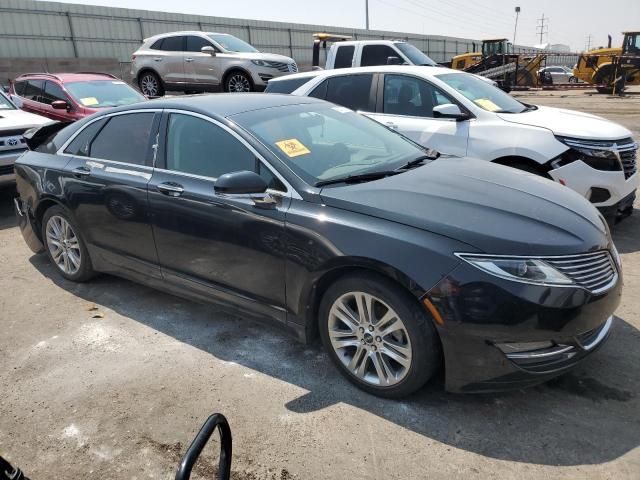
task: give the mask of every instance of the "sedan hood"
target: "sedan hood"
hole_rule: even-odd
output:
[[[49,118],[44,117],[20,110],[4,110],[0,110],[0,130],[17,129],[24,128],[26,129],[42,125],[51,121]]]
[[[559,255],[581,253],[607,247],[609,242],[605,224],[598,212],[588,201],[570,189],[543,178],[507,167],[469,158],[441,158],[424,166],[399,174],[371,182],[323,188],[321,198],[327,205],[378,217],[422,229],[466,243],[485,253],[519,255]]]
[[[536,110],[515,114],[497,114],[501,119],[508,122],[545,128],[550,130],[556,135],[576,138],[610,140],[616,140],[632,136],[630,131],[620,125],[603,118],[591,114],[570,110],[542,106],[538,106]]]

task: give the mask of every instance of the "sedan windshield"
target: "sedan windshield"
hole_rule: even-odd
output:
[[[0,93],[0,110],[15,110],[16,108],[9,100],[9,99],[5,97],[3,93]]]
[[[425,54],[412,44],[403,42],[395,44],[402,53],[410,60],[413,65],[437,66],[437,63]]]
[[[437,78],[477,105],[485,110],[498,113],[520,113],[526,110],[528,107],[521,103],[505,92],[487,82],[480,79],[473,75],[465,73],[448,73],[437,75]]]
[[[113,81],[101,80],[95,81],[77,82],[65,83],[66,90],[82,105],[91,108],[102,108],[126,105],[144,101],[145,97],[124,82],[116,80]]]
[[[224,49],[231,52],[247,53],[251,53],[258,52],[254,47],[240,39],[231,35],[223,34],[212,34],[207,35]]]
[[[400,135],[391,131],[385,127],[344,107],[320,104],[305,104],[301,105],[277,107],[234,115],[231,119],[254,135],[296,174],[311,186],[331,180],[389,171],[404,166],[410,161],[424,155],[425,151]]]

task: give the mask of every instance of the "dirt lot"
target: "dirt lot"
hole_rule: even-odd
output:
[[[640,210],[615,229],[614,236],[622,256],[626,285],[613,334],[607,344],[575,371],[543,386],[504,394],[467,396],[446,394],[437,382],[405,401],[387,401],[364,394],[341,378],[318,345],[305,347],[277,329],[173,297],[127,281],[105,276],[83,285],[63,281],[43,256],[33,256],[24,244],[12,217],[9,191],[0,196],[0,451],[35,478],[172,479],[180,456],[204,419],[212,412],[222,412],[229,418],[234,434],[234,479],[346,479],[559,478],[640,479]],[[640,138],[640,95],[614,99],[581,93],[518,93],[525,101],[594,112],[626,125]],[[197,472],[212,472],[212,460],[208,458]]]

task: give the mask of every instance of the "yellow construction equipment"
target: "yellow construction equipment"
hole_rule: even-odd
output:
[[[508,89],[514,86],[536,86],[538,82],[537,73],[544,59],[544,55],[528,54],[519,54],[513,53],[513,48],[506,38],[482,40],[482,52],[470,52],[452,57],[451,68],[488,77],[496,81],[504,89]]]
[[[623,32],[624,37],[622,47],[611,48],[611,36],[608,47],[591,50],[581,55],[573,71],[573,75],[583,81],[596,86],[597,90],[601,93],[620,93],[626,85],[640,85],[640,30],[631,32]]]

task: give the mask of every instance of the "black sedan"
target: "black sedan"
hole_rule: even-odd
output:
[[[608,336],[622,289],[620,262],[603,217],[584,198],[564,187],[523,172],[470,159],[435,158],[404,137],[348,109],[311,98],[236,94],[165,99],[115,109],[89,117],[59,131],[27,134],[34,148],[16,162],[17,189],[16,210],[23,236],[34,252],[45,250],[64,278],[85,282],[97,272],[111,273],[194,299],[224,303],[248,314],[281,322],[306,342],[319,335],[337,367],[354,383],[375,395],[403,397],[421,387],[444,365],[446,386],[450,391],[489,391],[534,384],[562,373],[599,347]]]

